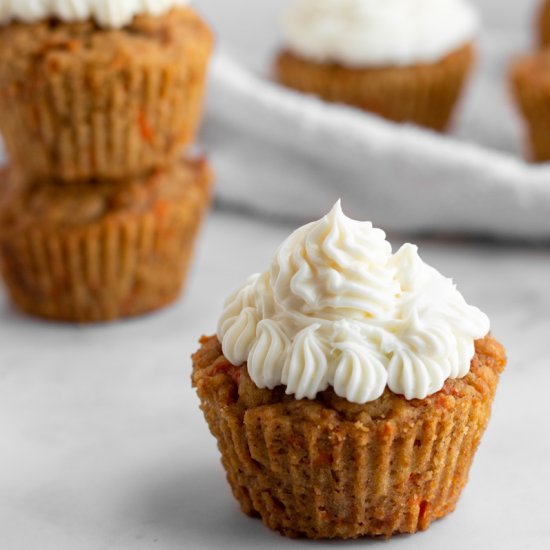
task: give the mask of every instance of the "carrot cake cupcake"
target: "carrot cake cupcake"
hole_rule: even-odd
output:
[[[550,45],[550,0],[543,0],[537,22],[539,38],[539,42],[541,46],[546,46]]]
[[[302,92],[314,94],[328,101],[346,103],[398,122],[410,122],[441,131],[448,126],[452,113],[474,60],[474,43],[479,25],[478,13],[467,0],[297,0],[284,17],[285,49],[279,54],[275,64],[275,74],[280,83]]]
[[[179,296],[190,261],[198,228],[209,203],[212,175],[205,160],[180,160],[166,167],[113,185],[111,181],[98,180],[66,183],[43,179],[29,180],[14,168],[1,180],[0,227],[0,269],[13,303],[27,313],[52,320],[82,322],[105,321],[142,314],[169,304]]]
[[[466,302],[453,283],[422,261],[415,246],[407,243],[394,254],[383,232],[368,223],[348,219],[337,204],[327,216],[296,231],[280,247],[266,272],[252,276],[227,302],[215,336],[201,338],[202,348],[193,356],[193,378],[209,428],[217,440],[230,485],[245,514],[259,516],[267,526],[289,536],[317,538],[346,538],[414,532],[453,511],[465,484],[474,454],[488,422],[498,380],[506,362],[503,347],[490,335],[488,316]]]
[[[55,0],[23,0],[15,2],[0,0],[0,126],[11,161],[37,177],[53,177],[66,180],[93,178],[120,178],[138,174],[172,162],[193,139],[200,118],[207,64],[213,45],[211,32],[199,16],[187,4],[189,0],[141,0],[110,2],[103,0]]]
[[[549,131],[550,123],[550,51],[545,49],[524,55],[513,62],[510,71],[510,78],[513,92],[516,102],[525,122],[529,138],[533,160],[539,162],[550,161],[550,135]]]

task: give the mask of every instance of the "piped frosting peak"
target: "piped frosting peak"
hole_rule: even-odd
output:
[[[258,387],[272,389],[281,384],[298,399],[314,397],[331,386],[338,395],[352,402],[361,404],[378,399],[386,388],[409,399],[426,397],[440,390],[447,379],[463,377],[469,372],[475,341],[489,333],[489,320],[480,310],[467,304],[452,282],[421,260],[416,246],[407,243],[394,254],[384,232],[368,222],[355,221],[345,216],[339,201],[326,216],[295,231],[279,248],[269,269],[253,276],[228,299],[218,325],[218,333],[225,356],[235,365],[246,363],[251,378]]]

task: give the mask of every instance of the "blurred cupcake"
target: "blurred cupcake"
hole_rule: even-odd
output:
[[[53,0],[23,0],[0,4],[0,126],[11,161],[37,177],[52,177],[68,180],[92,178],[117,178],[135,175],[172,162],[193,139],[200,118],[207,64],[213,45],[211,32],[197,14],[185,5],[188,0],[136,0],[132,2],[108,2],[104,0]]]
[[[194,355],[193,378],[207,422],[218,443],[231,488],[245,513],[260,516],[266,525],[286,535],[314,538],[345,538],[415,532],[452,511],[467,480],[472,459],[487,424],[499,376],[506,362],[503,348],[489,334],[489,320],[480,310],[467,304],[452,282],[421,260],[414,245],[406,244],[394,255],[384,233],[369,224],[349,220],[337,205],[329,215],[296,231],[280,247],[269,270],[250,278],[227,302],[216,336],[202,338],[202,348]]]
[[[211,172],[204,160],[186,160],[115,185],[103,180],[66,184],[58,181],[40,180],[28,181],[18,172],[14,171],[4,176],[0,214],[0,268],[13,303],[27,313],[54,320],[81,322],[105,321],[142,314],[157,309],[174,301],[180,293],[191,257],[198,228],[209,203]]]
[[[302,92],[314,94],[328,101],[346,103],[398,122],[411,122],[440,131],[447,128],[453,111],[474,61],[474,42],[479,26],[478,13],[467,0],[296,0],[295,6],[288,11],[284,19],[285,48],[278,56],[275,66],[276,77],[280,83]]]
[[[538,162],[549,161],[550,155],[550,51],[542,50],[520,57],[511,65],[510,76],[513,92],[517,104],[526,124],[533,160]]]
[[[550,45],[550,0],[542,0],[541,7],[537,23],[538,26],[539,42],[541,46],[546,46]]]

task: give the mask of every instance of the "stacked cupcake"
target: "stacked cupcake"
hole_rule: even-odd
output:
[[[383,231],[369,223],[348,219],[338,203],[328,215],[297,230],[283,242],[266,270],[249,278],[228,300],[219,321],[217,335],[201,338],[201,349],[193,356],[193,379],[209,429],[216,438],[231,489],[245,514],[261,517],[267,526],[289,536],[317,538],[349,538],[417,532],[453,511],[467,480],[473,458],[488,422],[498,381],[506,362],[505,350],[490,334],[489,318],[477,308],[468,304],[452,282],[422,260],[415,245],[405,244],[395,254]]]
[[[211,174],[205,160],[183,157],[182,152],[193,141],[200,118],[206,71],[213,44],[211,31],[184,0],[119,2],[61,0],[0,4],[0,127],[11,164],[3,178],[0,211],[0,263],[4,280],[14,303],[27,313],[56,320],[83,322],[102,321],[142,314],[174,301],[181,291],[197,230],[209,202]]]

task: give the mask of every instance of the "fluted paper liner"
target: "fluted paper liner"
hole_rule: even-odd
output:
[[[473,45],[467,45],[438,62],[407,67],[367,68],[350,68],[342,65],[317,63],[302,58],[288,51],[282,51],[275,62],[275,71],[277,80],[284,85],[302,92],[316,95],[328,101],[349,104],[397,122],[410,122],[436,130],[443,131],[448,127],[456,104],[459,98],[475,57]]]
[[[253,390],[257,395],[251,409],[246,402],[251,383],[245,368],[236,369],[222,356],[216,339],[203,339],[203,347],[194,357],[194,381],[211,431],[217,439],[230,486],[244,513],[259,516],[267,526],[288,536],[305,536],[311,538],[348,538],[416,532],[427,528],[431,522],[453,511],[466,481],[475,451],[487,424],[499,374],[505,363],[503,348],[490,337],[476,343],[478,354],[474,360],[479,367],[463,381],[453,381],[439,394],[428,400],[408,402],[403,397],[393,396],[393,411],[370,422],[362,422],[355,412],[355,419],[346,419],[345,412],[334,410],[322,399],[297,401],[283,395],[281,390]],[[466,383],[469,391],[456,390]]]

